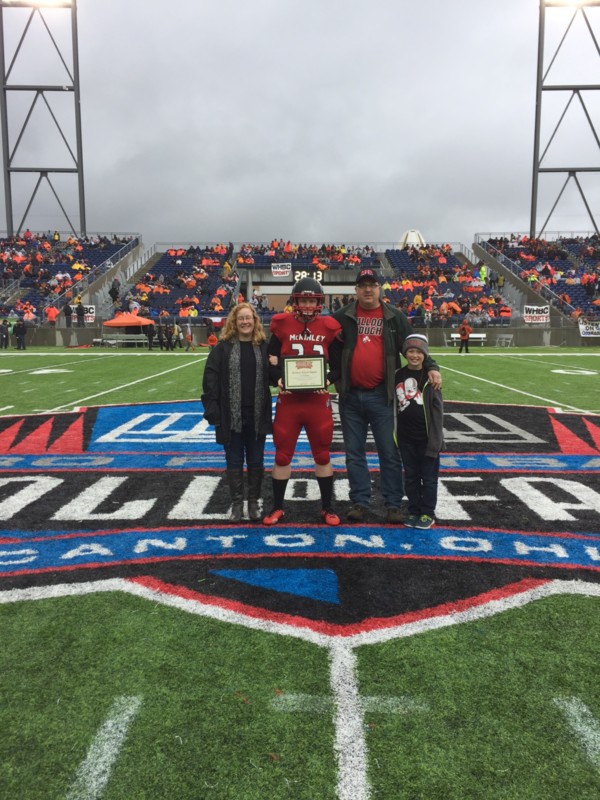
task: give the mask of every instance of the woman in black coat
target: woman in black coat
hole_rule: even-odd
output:
[[[204,418],[216,428],[216,441],[224,446],[227,466],[227,474],[232,503],[231,522],[239,522],[242,516],[244,495],[243,476],[244,461],[247,465],[248,495],[248,515],[251,520],[261,519],[258,504],[264,472],[264,452],[266,436],[272,432],[272,404],[269,383],[267,350],[264,330],[255,310],[249,303],[241,303],[231,310],[221,333],[219,342],[209,354],[204,372],[202,402],[205,410]]]

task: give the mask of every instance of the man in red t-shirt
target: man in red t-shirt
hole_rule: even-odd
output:
[[[380,489],[386,509],[386,522],[399,525],[404,518],[400,508],[403,497],[402,463],[394,439],[394,425],[395,373],[400,364],[400,354],[404,341],[413,331],[405,315],[390,304],[382,304],[379,275],[368,266],[359,271],[356,281],[356,300],[335,313],[334,318],[341,323],[343,348],[341,364],[341,376],[336,385],[339,395],[339,407],[346,454],[346,463],[352,507],[347,514],[348,521],[363,522],[368,512],[372,493],[371,478],[366,451],[368,428],[372,433],[379,457],[380,477]],[[433,388],[441,388],[441,376],[435,362],[427,355],[424,365]]]
[[[315,473],[321,494],[322,508],[319,516],[326,525],[340,525],[339,517],[332,511],[333,478],[330,451],[333,434],[333,420],[330,394],[327,388],[314,391],[284,391],[281,378],[283,359],[287,357],[323,357],[330,367],[326,385],[336,382],[339,372],[339,354],[342,348],[337,337],[341,327],[332,317],[320,315],[324,300],[323,290],[317,281],[309,277],[298,280],[292,291],[292,313],[277,314],[272,319],[270,329],[272,335],[268,345],[272,382],[277,382],[280,388],[273,426],[273,436],[276,452],[272,473],[273,509],[263,519],[264,525],[274,525],[284,518],[284,496],[291,473],[291,463],[301,429],[305,429],[315,464]]]

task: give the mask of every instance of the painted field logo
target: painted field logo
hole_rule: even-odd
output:
[[[74,414],[0,420],[0,590],[125,578],[172,593],[200,599],[214,607],[335,635],[352,635],[479,604],[483,598],[516,594],[556,579],[598,583],[600,566],[600,423],[597,417],[572,414],[558,415],[541,408],[447,403],[446,436],[448,451],[443,455],[436,529],[421,531],[383,524],[383,510],[376,507],[366,524],[327,529],[316,524],[319,491],[312,475],[305,471],[311,461],[306,444],[302,442],[293,467],[286,524],[272,531],[252,524],[229,525],[223,456],[197,402],[90,409]],[[342,447],[334,454],[336,503],[342,510],[349,500]],[[378,481],[376,456],[369,454],[376,490]],[[268,480],[263,502],[270,503]],[[334,442],[342,442],[338,424]],[[272,446],[266,461],[272,463]]]

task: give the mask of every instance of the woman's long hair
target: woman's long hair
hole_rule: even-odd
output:
[[[221,341],[227,341],[233,338],[237,337],[237,316],[241,310],[250,310],[252,314],[254,322],[254,327],[252,340],[253,344],[257,345],[265,341],[266,337],[262,324],[253,306],[250,303],[244,302],[237,305],[230,311],[219,337]]]

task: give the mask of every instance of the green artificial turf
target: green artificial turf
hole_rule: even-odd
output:
[[[319,716],[286,714],[273,710],[272,699],[283,693],[322,693],[328,685],[327,651],[300,641],[216,622],[117,593],[0,606],[0,639],[3,645],[0,657],[0,797],[33,800],[65,797],[93,738],[117,697],[139,697],[142,701],[112,772],[103,800],[220,799],[334,798],[333,721]]]
[[[90,744],[117,697],[139,697],[142,703],[119,753],[102,797],[106,800],[236,798],[335,798],[336,774],[331,706],[308,713],[276,711],[272,699],[287,694],[330,697],[328,650],[300,641],[210,620],[119,593],[3,605],[0,609],[0,634],[3,646],[0,658],[0,797],[65,798]],[[600,650],[600,617],[597,599],[571,596],[547,599],[493,617],[357,649],[357,681],[362,697],[409,700],[406,713],[366,710],[365,727],[372,798],[452,800],[561,800],[572,797],[595,800],[600,792],[599,768],[556,704],[556,698],[576,698],[600,719],[600,690],[597,678],[597,657]]]
[[[138,351],[52,350],[0,354],[0,384],[2,391],[0,415],[41,412],[55,410],[67,411],[79,406],[139,403],[200,399],[202,378],[207,351],[186,354],[183,350],[170,353]],[[600,349],[582,348],[543,350],[476,348],[467,356],[461,356],[452,348],[434,350],[433,354],[443,369],[445,400],[557,407],[567,410],[600,413],[600,396],[598,376],[600,372]]]
[[[597,599],[569,596],[544,600],[489,618],[358,650],[360,690],[366,695],[406,696],[428,707],[405,714],[367,714],[370,773],[375,798],[427,798],[431,800],[559,800],[566,798],[594,799],[600,797],[600,772],[554,702],[556,698],[579,698],[590,710],[597,721],[596,737],[600,734],[600,686],[598,682],[598,655],[600,651],[600,605]]]

